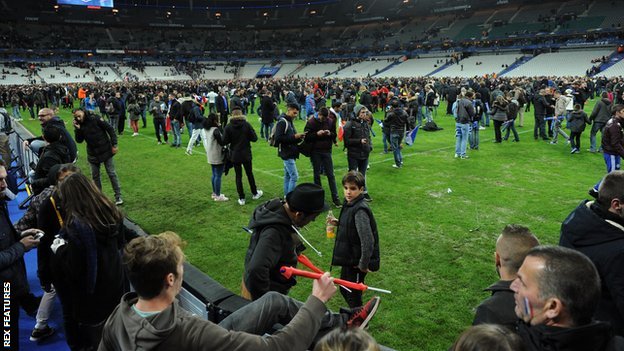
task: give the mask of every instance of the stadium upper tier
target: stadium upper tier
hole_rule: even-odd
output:
[[[459,54],[436,55],[412,58],[389,56],[375,57],[366,60],[358,59],[332,62],[266,61],[252,61],[245,64],[205,61],[189,64],[166,65],[162,63],[148,62],[143,65],[135,64],[131,66],[112,62],[90,65],[83,63],[78,67],[65,64],[36,63],[19,65],[12,63],[0,64],[2,71],[0,78],[0,85],[15,85],[39,83],[76,83],[100,81],[107,82],[131,81],[202,80],[216,80],[249,79],[259,77],[277,78],[279,79],[288,77],[354,79],[369,77],[418,77],[422,76],[445,77],[506,76],[510,77],[531,76],[584,76],[597,67],[604,71],[598,74],[609,77],[621,76],[624,68],[621,58],[613,50],[599,49],[597,50],[571,50],[554,53],[546,53],[535,56],[525,55],[519,52],[494,55],[475,55],[461,59]]]
[[[553,36],[565,36],[556,40],[569,40],[568,35],[583,35],[591,32],[593,36],[603,35],[605,31],[621,32],[621,21],[617,14],[624,10],[624,1],[595,0],[591,2],[577,1],[540,3],[520,2],[490,6],[473,4],[474,10],[418,12],[410,17],[387,16],[381,19],[368,9],[369,17],[347,18],[318,24],[308,18],[300,18],[289,28],[270,26],[282,21],[267,22],[265,26],[246,25],[247,20],[231,26],[203,21],[194,25],[192,18],[177,17],[175,12],[165,21],[145,23],[130,14],[123,16],[124,8],[114,21],[108,22],[103,12],[99,21],[79,19],[93,17],[91,13],[75,12],[74,18],[69,16],[75,8],[65,9],[52,16],[48,13],[25,22],[23,18],[0,22],[0,50],[0,54],[12,54],[84,52],[100,55],[146,54],[199,55],[230,60],[237,58],[249,59],[276,56],[309,58],[327,54],[398,51],[408,51],[432,47],[440,48],[451,43],[458,47],[511,45],[508,40],[526,39],[536,43],[550,43]],[[316,17],[329,18],[333,14],[320,12]],[[399,6],[392,1],[388,1],[388,8]],[[224,20],[229,16],[224,12]]]

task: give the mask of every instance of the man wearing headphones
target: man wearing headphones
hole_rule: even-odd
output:
[[[559,245],[577,250],[589,257],[596,267],[600,276],[602,292],[595,319],[610,322],[618,335],[624,335],[624,171],[613,171],[605,176],[602,180],[597,201],[583,201],[565,220],[562,225]]]

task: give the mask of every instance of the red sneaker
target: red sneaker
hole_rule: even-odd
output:
[[[376,296],[370,300],[362,307],[354,311],[347,323],[347,327],[352,328],[358,328],[362,329],[366,328],[369,322],[375,314],[378,307],[380,303],[380,297]]]

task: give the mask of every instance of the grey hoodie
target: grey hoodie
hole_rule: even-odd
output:
[[[243,332],[229,331],[216,324],[193,315],[179,307],[176,300],[166,309],[157,314],[147,317],[141,317],[131,308],[138,300],[136,293],[126,293],[105,324],[101,342],[97,351],[118,350],[128,351],[135,350],[173,350],[184,351],[188,350],[237,351],[249,350],[254,351],[287,351],[306,350],[312,342],[320,327],[322,318],[327,310],[324,304],[316,297],[310,296],[287,326],[274,335],[264,337]],[[260,316],[248,316],[252,318]]]

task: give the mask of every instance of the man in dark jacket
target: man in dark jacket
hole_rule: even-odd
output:
[[[89,163],[93,180],[97,186],[101,189],[100,170],[100,166],[103,162],[115,194],[116,205],[122,205],[123,202],[120,185],[116,172],[113,157],[118,151],[117,142],[117,137],[113,127],[105,122],[98,116],[82,109],[77,109],[73,111],[76,142],[81,143],[86,141],[87,147],[87,159]]]
[[[251,124],[248,123],[240,108],[232,109],[232,116],[229,124],[224,128],[223,141],[224,145],[230,144],[230,157],[236,176],[236,185],[239,198],[238,201],[239,205],[246,205],[245,194],[242,183],[242,168],[244,168],[249,183],[253,200],[259,199],[263,194],[262,190],[257,189],[253,173],[252,162],[251,142],[255,142],[258,140],[257,135]]]
[[[624,124],[624,105],[618,104],[613,107],[613,112],[614,116],[607,123],[603,130],[603,135],[601,145],[603,150],[603,154],[608,173],[621,169],[621,160],[624,156],[624,132],[623,128]],[[597,198],[599,188],[601,183],[599,182],[594,187],[589,190],[589,194],[594,197]]]
[[[546,93],[545,89],[541,89],[538,94],[536,94],[533,102],[535,107],[534,112],[535,118],[534,135],[534,139],[538,141],[538,131],[540,136],[544,141],[550,140],[547,135],[545,129],[545,119],[547,110],[550,106],[547,101],[545,97]]]
[[[106,103],[105,107],[106,113],[109,118],[109,122],[116,131],[119,127],[119,123],[123,112],[123,107],[121,99],[121,95],[120,92],[115,92],[113,96],[109,97]]]
[[[468,158],[466,151],[470,131],[470,127],[475,115],[475,109],[472,102],[473,96],[473,91],[467,91],[464,96],[460,96],[456,103],[457,103],[456,110],[456,134],[455,157],[458,158],[464,159]]]
[[[39,231],[32,228],[21,233],[18,233],[13,226],[9,216],[5,201],[6,198],[5,193],[7,186],[6,180],[7,174],[4,162],[0,160],[0,199],[1,203],[0,214],[0,278],[2,282],[5,298],[8,293],[10,297],[10,313],[7,320],[7,307],[5,304],[4,325],[4,347],[11,349],[19,349],[19,315],[21,302],[25,297],[29,295],[29,286],[27,281],[25,264],[23,258],[23,254],[39,244],[39,239],[35,239],[34,235]]]
[[[596,103],[589,118],[592,123],[592,128],[590,134],[590,152],[597,152],[598,150],[596,146],[596,136],[599,130],[602,134],[605,126],[611,117],[611,102],[608,98],[608,93],[604,91],[601,95],[601,99]]]
[[[169,94],[169,103],[168,116],[171,121],[171,125],[174,139],[172,143],[171,147],[180,147],[181,143],[181,128],[183,128],[184,118],[182,111],[182,107],[180,103],[176,98],[174,94]]]
[[[46,126],[50,125],[59,129],[61,133],[61,142],[67,147],[70,159],[70,162],[76,160],[77,154],[77,149],[76,144],[70,133],[66,129],[64,121],[60,119],[60,117],[54,115],[54,111],[49,108],[44,108],[39,111],[38,116],[41,126],[42,131]],[[42,136],[39,137],[31,138],[24,141],[24,147],[30,147],[37,155],[41,150],[41,148],[45,146]]]
[[[343,138],[344,146],[347,150],[347,158],[349,171],[358,171],[366,178],[366,172],[368,167],[369,157],[372,150],[371,130],[370,127],[372,119],[372,115],[364,105],[356,105],[354,108],[355,118],[346,122],[343,128],[344,132]],[[367,201],[372,201],[366,185],[364,187],[364,196]]]
[[[55,126],[49,125],[43,129],[43,138],[49,144],[43,148],[35,169],[33,177],[31,177],[31,184],[33,188],[33,193],[38,194],[45,188],[50,185],[48,175],[49,171],[54,165],[68,163],[71,161],[69,157],[67,148],[61,141],[61,130]]]
[[[297,133],[293,121],[299,114],[299,104],[288,104],[287,108],[287,112],[280,117],[277,122],[274,138],[278,146],[278,156],[283,160],[284,166],[284,197],[294,189],[297,183],[298,177],[298,171],[296,165],[296,160],[299,156],[299,144],[304,137],[306,133]]]
[[[274,115],[275,105],[273,101],[271,91],[267,90],[263,90],[260,104],[261,112],[261,124],[262,122],[261,131],[261,138],[268,140],[273,126],[274,120]]]
[[[215,99],[216,110],[220,117],[220,122],[222,126],[226,125],[228,121],[228,116],[230,112],[228,101],[225,90],[223,89],[219,91],[218,95]]]
[[[279,199],[270,200],[259,206],[254,210],[248,227],[253,231],[245,260],[244,286],[252,299],[256,300],[271,290],[284,294],[288,294],[289,289],[297,283],[294,277],[286,278],[280,272],[281,266],[297,266],[298,256],[305,248],[297,234],[295,227],[302,227],[313,221],[323,212],[329,209],[324,200],[324,190],[319,185],[308,183],[298,184],[296,188],[286,196],[285,202]]]
[[[608,323],[592,320],[600,299],[600,280],[597,270],[587,257],[575,250],[556,246],[539,246],[530,250],[518,272],[518,277],[511,283],[511,289],[514,293],[516,315],[521,319],[517,326],[517,332],[524,342],[527,351],[585,351],[590,350],[601,351],[624,350],[624,340],[618,336],[614,337],[611,327]]]
[[[384,128],[388,128],[389,132],[391,146],[393,150],[395,164],[394,162],[393,166],[395,168],[401,168],[403,165],[403,160],[401,150],[404,134],[408,125],[408,116],[404,109],[401,107],[398,99],[394,99],[390,102],[392,110],[386,116],[384,123]]]
[[[332,148],[336,141],[336,125],[335,120],[329,118],[329,111],[326,107],[322,107],[318,112],[318,116],[312,117],[307,121],[305,128],[305,142],[312,144],[310,157],[313,168],[314,183],[321,186],[321,170],[323,170],[328,180],[333,202],[336,207],[340,207],[342,203],[339,198],[335,179],[333,162],[332,157]]]
[[[473,325],[488,323],[489,324],[500,324],[512,329],[516,325],[517,317],[514,310],[515,304],[512,290],[510,288],[512,281],[517,278],[517,272],[525,258],[528,251],[532,248],[539,245],[537,238],[524,226],[511,224],[505,227],[496,242],[495,257],[495,267],[500,278],[501,279],[484,290],[491,293],[491,296],[482,302],[476,309]]]
[[[624,335],[624,171],[614,171],[605,176],[600,189],[597,202],[584,200],[564,221],[561,228],[560,245],[577,250],[588,256],[596,267],[601,279],[602,293],[595,316],[596,319],[610,322],[617,334]]]

